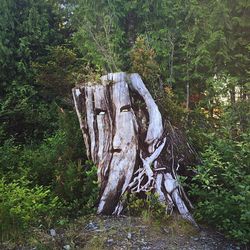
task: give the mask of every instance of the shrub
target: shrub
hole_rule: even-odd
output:
[[[202,154],[203,160],[203,165],[197,166],[197,174],[194,178],[190,193],[196,200],[197,205],[196,212],[196,217],[209,223],[214,225],[219,229],[223,231],[229,236],[244,243],[248,243],[250,240],[250,210],[250,187],[249,160],[248,156],[249,148],[249,140],[245,134],[242,141],[234,141],[229,139],[225,139],[214,138],[213,144],[206,148],[205,152]]]
[[[54,181],[55,192],[60,198],[63,202],[65,206],[66,210],[65,209],[66,214],[72,217],[89,214],[95,211],[95,204],[97,200],[98,196],[99,190],[97,182],[97,168],[89,161],[85,161],[83,165],[80,161],[76,163],[74,162],[69,162],[65,165],[57,166],[55,173],[55,183]]]
[[[31,226],[37,226],[44,225],[49,226],[59,214],[62,205],[59,201],[59,198],[51,193],[49,189],[41,186],[29,187],[29,182],[23,178],[18,180],[13,181],[12,183],[8,183],[2,178],[0,181],[0,191],[1,195],[0,204],[0,219],[1,223],[0,231],[2,239],[10,238],[20,236],[24,233],[28,231]]]
[[[151,219],[156,220],[162,220],[166,215],[166,208],[159,201],[157,194],[155,194],[151,192],[147,192],[145,197],[139,197],[133,194],[129,196],[128,211],[131,215],[138,216],[143,216],[143,218],[147,220]]]
[[[2,147],[0,145],[0,175],[4,176],[6,181],[9,182],[23,178],[30,181],[30,187],[41,186],[45,186],[50,187],[51,192],[55,195],[59,197],[60,201],[64,204],[64,216],[83,214],[93,212],[94,203],[97,199],[98,194],[96,168],[92,163],[86,160],[83,143],[82,136],[77,119],[74,113],[65,111],[59,114],[60,128],[54,134],[48,137],[39,145],[29,145],[24,146],[15,144],[14,140],[6,140]]]

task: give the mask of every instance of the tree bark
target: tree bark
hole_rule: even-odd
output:
[[[165,130],[161,114],[154,100],[138,74],[128,74],[121,72],[119,73],[111,73],[101,77],[101,83],[87,83],[76,87],[72,90],[76,111],[79,121],[87,151],[88,156],[98,167],[98,180],[100,184],[100,197],[98,207],[98,214],[118,215],[122,212],[124,204],[123,198],[125,193],[138,193],[151,191],[157,193],[160,201],[166,207],[166,211],[171,212],[175,206],[181,215],[186,219],[196,225],[194,219],[187,208],[192,206],[180,184],[177,179],[177,171],[193,161],[195,153],[189,144],[182,137],[169,123],[165,122]]]

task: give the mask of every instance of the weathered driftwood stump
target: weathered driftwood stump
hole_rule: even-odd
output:
[[[100,198],[98,206],[98,214],[118,215],[122,212],[124,204],[122,198],[126,192],[133,193],[152,191],[158,194],[159,201],[166,206],[166,211],[171,211],[175,205],[182,217],[195,224],[195,223],[188,209],[192,206],[185,194],[183,189],[178,182],[176,173],[177,169],[183,167],[185,159],[192,155],[192,149],[187,142],[183,143],[175,129],[169,125],[164,129],[162,118],[161,114],[154,100],[138,74],[128,74],[122,72],[118,73],[111,73],[101,77],[100,83],[86,83],[76,87],[72,90],[76,111],[78,116],[88,155],[98,167],[98,180],[100,184]],[[185,151],[189,152],[185,155],[178,145],[179,142],[185,146]]]

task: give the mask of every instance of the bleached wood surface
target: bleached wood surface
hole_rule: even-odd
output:
[[[195,224],[195,223],[184,201],[180,186],[177,180],[175,171],[167,166],[167,160],[164,164],[164,149],[167,143],[163,128],[163,123],[161,114],[154,100],[140,77],[138,73],[128,74],[122,72],[117,73],[111,73],[101,77],[99,84],[93,83],[83,84],[77,87],[72,90],[76,111],[79,121],[87,151],[88,156],[98,167],[98,180],[100,184],[100,198],[98,208],[98,213],[103,214],[121,214],[123,207],[123,197],[126,192],[130,193],[132,192],[137,193],[151,191],[157,193],[161,203],[165,205],[167,211],[171,211],[173,206],[176,206],[180,214],[186,219]],[[147,124],[142,122],[139,109],[137,118],[133,106],[131,93],[135,93],[143,99],[146,105],[148,114],[148,118],[145,139],[140,133],[139,124]],[[143,148],[138,142],[143,140]]]

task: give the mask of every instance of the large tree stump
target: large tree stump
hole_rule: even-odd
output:
[[[126,192],[133,193],[152,191],[158,194],[159,201],[166,206],[166,211],[171,211],[175,205],[182,217],[190,221],[195,224],[187,206],[191,207],[191,204],[187,198],[183,189],[178,182],[176,173],[177,169],[185,167],[185,161],[193,157],[193,151],[189,144],[182,138],[170,124],[166,123],[165,131],[161,114],[154,100],[138,74],[128,74],[121,72],[119,73],[112,73],[102,76],[99,83],[86,83],[76,87],[72,90],[76,110],[79,120],[88,156],[98,167],[98,180],[100,184],[100,198],[98,206],[98,214],[119,215],[123,209],[122,197]]]

